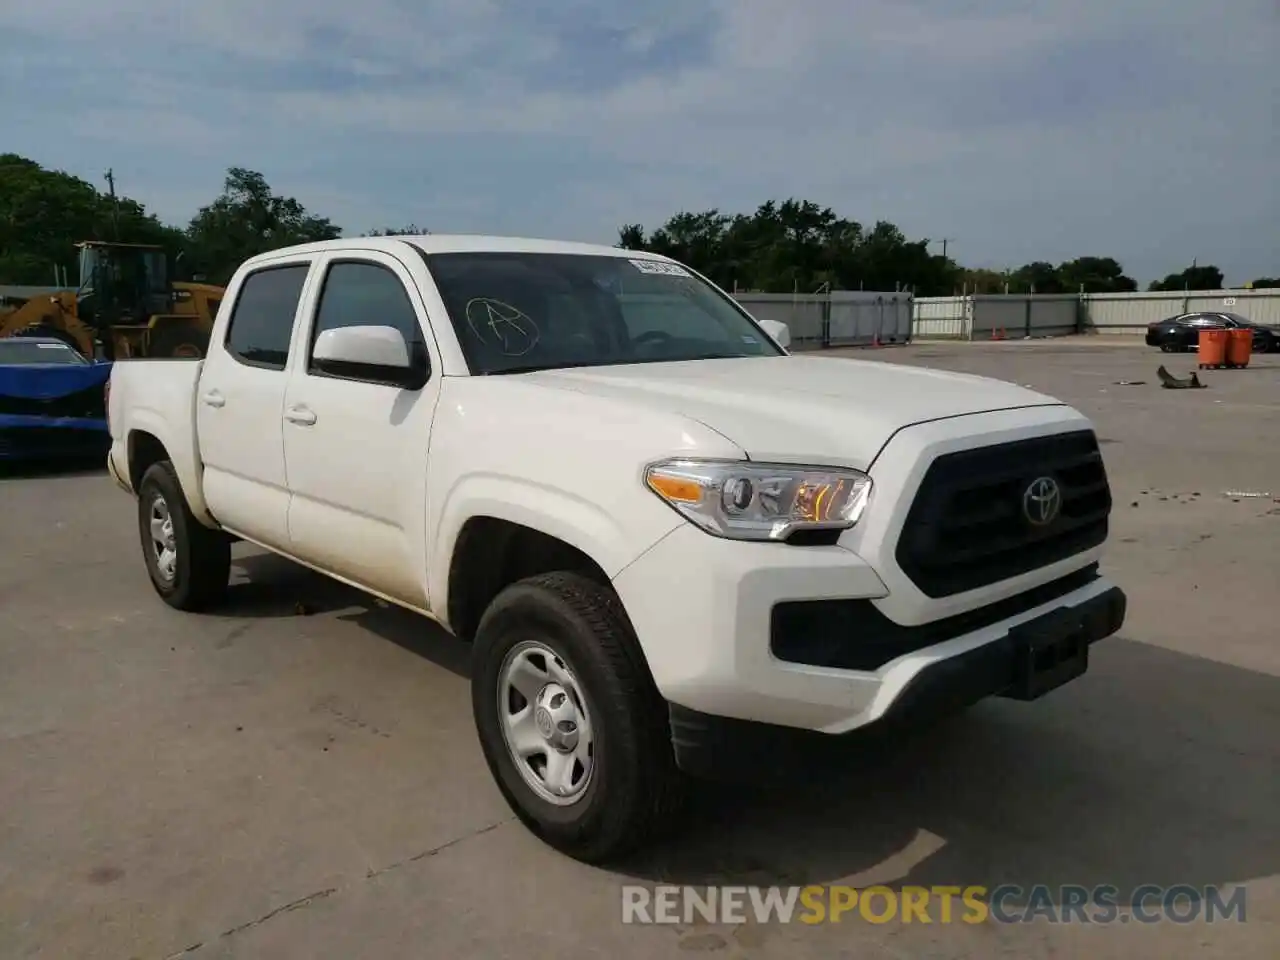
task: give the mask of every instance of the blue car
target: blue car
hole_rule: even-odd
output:
[[[105,389],[113,364],[88,360],[65,342],[52,337],[11,337],[0,339],[0,461],[31,460],[50,458],[104,456],[111,445],[106,419]]]

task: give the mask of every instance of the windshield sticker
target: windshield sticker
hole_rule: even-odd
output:
[[[752,344],[757,344],[759,341],[754,336],[748,335],[742,335],[741,339],[743,343]]]
[[[42,349],[52,349],[56,350],[60,349],[64,349],[63,345],[50,343],[36,343],[35,346]]]
[[[642,259],[632,259],[628,261],[639,271],[646,274],[685,277],[691,277],[690,272],[678,264],[662,261]]]
[[[498,300],[487,298],[475,298],[466,303],[465,314],[468,326],[475,337],[483,344],[495,347],[506,357],[518,357],[527,354],[538,342],[540,334],[535,322],[516,307]]]

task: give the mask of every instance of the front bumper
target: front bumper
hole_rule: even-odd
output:
[[[105,452],[111,441],[104,420],[90,418],[0,414],[0,460],[37,460],[46,458],[87,457]]]
[[[901,647],[861,659],[814,653],[784,660],[777,655],[775,609],[792,601],[867,601],[879,611],[889,590],[860,556],[842,547],[796,547],[723,541],[690,526],[678,528],[615,578],[615,585],[636,630],[660,693],[669,701],[678,760],[687,769],[700,767],[707,754],[728,753],[727,741],[776,727],[838,736],[884,719],[961,706],[990,695],[1014,693],[1016,657],[1025,655],[1026,641],[1018,635],[1061,610],[1075,623],[1073,637],[1083,648],[1119,630],[1125,615],[1125,595],[1091,566],[947,619],[903,627],[881,616],[891,629],[880,631],[877,641],[896,637]],[[848,649],[855,650],[869,635],[855,628],[844,638]]]

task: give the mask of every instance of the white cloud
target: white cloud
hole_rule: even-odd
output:
[[[1274,185],[1280,20],[1270,0],[1237,0],[1217,6],[1186,0],[974,0],[660,0],[646,4],[552,0],[279,0],[179,6],[164,0],[50,0],[0,13],[0,114],[13,149],[88,177],[109,164],[127,176],[128,192],[179,222],[216,193],[226,166],[245,165],[352,230],[413,220],[436,228],[556,234],[609,241],[621,221],[655,223],[681,208],[749,209],[768,197],[803,195],[864,221],[892,219],[910,234],[955,237],[954,255],[975,264],[1113,253],[1144,279],[1181,267],[1188,256],[1217,260],[1234,280],[1278,270],[1280,195]]]

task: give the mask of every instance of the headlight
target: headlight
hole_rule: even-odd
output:
[[[645,482],[649,488],[683,516],[713,535],[740,540],[781,541],[797,530],[844,529],[855,525],[868,500],[872,485],[871,477],[859,471],[844,468],[800,466],[744,462],[673,459],[652,464],[645,471]]]

